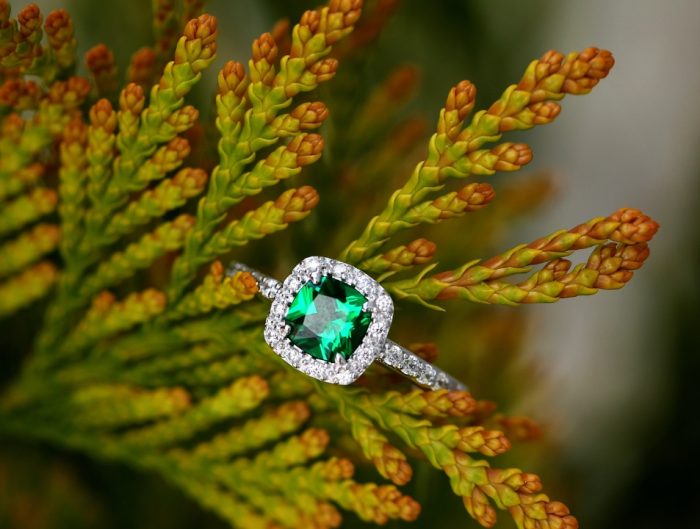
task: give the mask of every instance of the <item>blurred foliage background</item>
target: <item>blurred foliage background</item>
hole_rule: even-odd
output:
[[[464,77],[478,84],[480,104],[495,99],[531,59],[550,47],[566,51],[594,44],[612,49],[618,62],[612,75],[589,99],[567,101],[567,110],[557,123],[528,136],[536,157],[527,174],[499,178],[532,180],[533,174],[552,175],[554,187],[539,190],[547,196],[537,211],[521,216],[486,242],[464,233],[464,248],[441,248],[443,265],[458,264],[456,256],[485,255],[630,202],[657,218],[662,226],[647,271],[626,291],[561,304],[512,309],[490,306],[492,327],[484,330],[477,319],[468,323],[407,308],[401,317],[439,333],[455,325],[468,325],[494,338],[487,351],[471,351],[466,365],[454,356],[447,361],[457,371],[465,371],[476,396],[497,399],[503,409],[529,414],[544,425],[544,441],[519,447],[506,457],[543,476],[552,495],[567,501],[583,527],[691,528],[699,525],[700,488],[693,481],[700,467],[693,453],[700,440],[700,426],[694,417],[700,402],[697,322],[700,315],[700,285],[695,271],[700,263],[700,231],[690,215],[698,206],[697,150],[700,128],[700,78],[693,53],[700,43],[691,23],[700,19],[700,4],[690,1],[617,0],[562,4],[552,1],[403,0],[377,41],[368,46],[364,55],[345,62],[323,96],[333,116],[323,134],[342,137],[354,123],[356,106],[397,67],[406,67],[415,86],[396,119],[412,118],[425,140],[448,88]],[[225,527],[221,521],[204,512],[161,479],[44,446],[25,446],[4,438],[0,442],[0,527],[33,528],[147,528]],[[150,8],[145,1],[95,2],[88,0],[38,1],[43,11],[65,6],[75,19],[80,55],[99,41],[111,46],[123,73],[134,50],[151,42]],[[315,2],[271,0],[254,2],[211,0],[206,8],[220,19],[219,57],[197,90],[198,108],[207,109],[217,70],[226,59],[246,60],[252,40],[284,16],[293,19]],[[419,466],[409,492],[425,506],[418,526],[428,519],[435,529],[476,526],[450,492],[446,479]],[[22,313],[2,326],[2,379],[8,378],[19,364],[12,351],[25,350],[30,325]],[[318,174],[332,167],[351,172],[353,157],[364,148],[361,144],[325,152]],[[401,177],[421,155],[408,151]],[[425,340],[427,336],[406,330],[405,341]],[[324,186],[313,173],[310,177],[323,196]],[[514,379],[519,387],[507,395]],[[368,196],[367,211],[376,210]],[[499,526],[512,526],[505,516]]]

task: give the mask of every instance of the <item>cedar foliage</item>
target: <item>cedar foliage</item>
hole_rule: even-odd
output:
[[[302,182],[304,168],[318,162],[325,144],[318,130],[330,114],[326,104],[314,99],[318,86],[331,80],[343,59],[375,38],[391,11],[392,2],[373,2],[362,19],[362,0],[331,0],[325,7],[305,12],[292,30],[284,21],[254,41],[248,66],[229,60],[218,73],[216,100],[216,161],[197,168],[193,161],[211,159],[199,110],[185,101],[216,55],[217,22],[197,0],[154,1],[154,46],[135,52],[122,88],[111,49],[101,44],[87,51],[84,75],[76,57],[76,40],[70,15],[62,8],[44,16],[31,4],[12,17],[8,2],[0,1],[0,316],[5,317],[44,300],[31,353],[0,399],[0,430],[27,438],[36,438],[159,473],[236,528],[337,527],[345,510],[371,523],[417,519],[421,506],[400,489],[413,478],[411,461],[420,457],[445,474],[470,515],[485,528],[496,523],[496,509],[508,511],[519,529],[577,528],[578,524],[565,505],[544,495],[539,477],[515,468],[497,468],[489,460],[511,448],[510,438],[536,437],[537,426],[527,418],[499,415],[492,404],[463,391],[422,391],[379,370],[368,373],[355,388],[316,383],[278,360],[261,340],[266,307],[247,271],[227,276],[221,260],[236,256],[239,249],[312,216],[323,195]],[[533,157],[528,144],[503,141],[504,134],[551,123],[559,114],[564,96],[588,94],[614,65],[609,51],[590,48],[565,55],[551,51],[529,64],[521,79],[492,104],[475,112],[476,87],[466,80],[450,89],[423,158],[391,194],[363,179],[405,165],[403,153],[421,136],[415,122],[406,121],[348,165],[330,186],[344,191],[346,227],[316,253],[345,246],[337,257],[376,276],[397,300],[441,309],[440,301],[454,298],[485,304],[546,303],[623,287],[650,254],[647,245],[659,226],[642,212],[627,208],[551,234],[488,259],[471,260],[452,270],[436,270],[437,244],[423,237],[425,226],[474,215],[497,198],[492,184],[462,180],[521,170]],[[405,99],[416,73],[400,67],[387,78],[358,111],[355,138]],[[537,203],[547,186],[536,178],[526,185],[502,190],[501,223]],[[354,480],[354,467],[368,462],[376,468],[376,483]],[[434,343],[411,346],[422,357],[435,361]],[[567,256],[588,249],[588,259],[573,268]],[[370,213],[372,190],[387,201],[376,213]],[[402,243],[396,235],[410,230],[421,237]],[[346,231],[366,223],[355,235]]]

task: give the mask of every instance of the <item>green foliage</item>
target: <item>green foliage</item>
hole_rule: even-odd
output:
[[[324,195],[308,184],[290,188],[321,156],[325,141],[316,131],[329,118],[329,104],[311,100],[318,87],[335,76],[340,60],[351,63],[382,29],[390,10],[383,2],[372,2],[361,20],[361,0],[331,0],[327,6],[304,13],[289,35],[284,23],[254,41],[248,68],[229,60],[218,73],[215,112],[217,161],[189,166],[212,151],[198,110],[185,101],[216,56],[217,23],[196,0],[154,2],[155,45],[133,55],[127,83],[116,95],[114,56],[105,46],[95,46],[85,58],[92,80],[76,75],[74,26],[64,10],[51,12],[43,25],[48,41],[42,45],[41,12],[31,5],[11,19],[9,5],[0,0],[0,239],[0,316],[8,316],[44,297],[47,305],[32,348],[19,375],[0,397],[0,431],[39,439],[158,473],[236,528],[338,527],[343,509],[370,523],[417,519],[421,506],[400,489],[413,478],[412,459],[422,459],[445,473],[470,515],[485,527],[495,524],[497,508],[508,511],[520,529],[574,528],[578,524],[566,507],[542,494],[540,478],[514,468],[494,469],[485,458],[499,456],[512,446],[504,430],[528,434],[536,429],[528,420],[494,414],[494,407],[462,391],[425,391],[407,387],[388,373],[370,371],[353,389],[317,383],[284,364],[261,340],[266,307],[249,272],[227,276],[219,258],[243,255],[245,247],[309,217],[308,232],[273,238],[271,258],[282,270],[288,259],[285,243],[302,239],[319,255],[345,245],[339,257],[377,277],[396,298],[435,307],[434,301],[456,298],[487,304],[546,302],[623,286],[645,259],[657,223],[635,210],[625,209],[513,249],[496,257],[433,274],[437,244],[422,237],[385,249],[399,235],[461,217],[486,207],[496,196],[492,185],[461,180],[520,170],[532,157],[528,145],[501,141],[504,133],[550,123],[559,114],[562,97],[588,93],[613,66],[611,53],[593,48],[565,56],[552,51],[530,64],[521,80],[486,109],[475,112],[476,88],[466,80],[451,88],[425,155],[405,182],[386,177],[404,167],[421,135],[415,121],[399,122],[389,135],[384,133],[408,97],[416,72],[399,68],[366,99],[353,126],[332,136],[330,165],[324,186],[337,208],[314,230],[313,219]],[[535,186],[504,190],[499,225],[537,203],[543,193]],[[369,463],[385,482],[361,482],[354,478],[354,466]],[[592,249],[587,262],[572,269],[565,257],[581,249]],[[376,216],[369,215],[373,193],[389,200]],[[432,344],[415,344],[417,354],[435,361]],[[520,273],[533,273],[527,280],[512,284],[505,280]],[[489,226],[475,224],[474,237],[489,235]],[[347,234],[371,217],[355,241]]]

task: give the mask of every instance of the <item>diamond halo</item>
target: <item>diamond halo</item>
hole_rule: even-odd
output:
[[[387,292],[371,277],[354,267],[343,262],[324,257],[312,256],[301,261],[284,281],[276,293],[265,324],[264,336],[266,341],[275,352],[290,365],[312,377],[325,382],[346,385],[355,381],[383,351],[393,316],[393,301]],[[311,356],[292,343],[288,336],[290,329],[284,319],[292,302],[303,286],[308,282],[318,283],[323,276],[329,276],[353,287],[368,300],[363,309],[370,313],[372,318],[366,333],[361,342],[347,361],[338,355],[335,362],[327,362]]]

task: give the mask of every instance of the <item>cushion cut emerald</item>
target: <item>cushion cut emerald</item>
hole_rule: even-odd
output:
[[[309,281],[300,289],[289,308],[284,320],[291,328],[288,339],[303,351],[315,358],[330,362],[335,361],[337,355],[341,355],[347,361],[362,342],[371,322],[371,314],[361,309],[367,300],[362,294],[350,285],[329,276],[323,276],[318,284]]]

